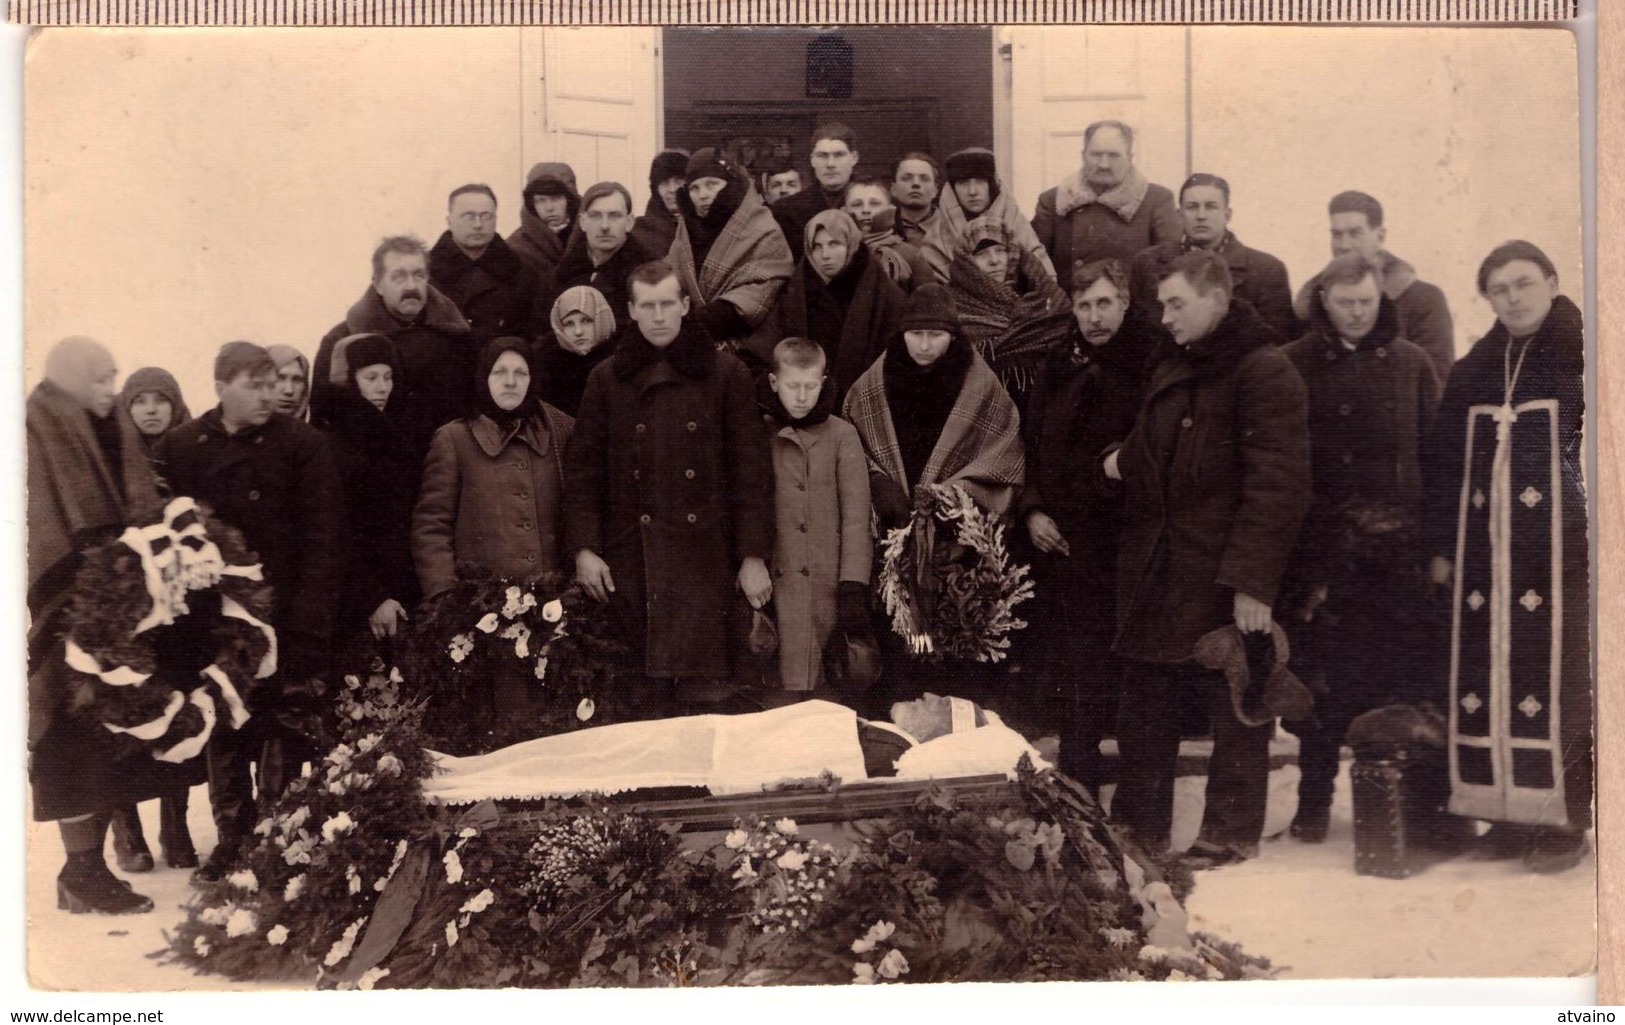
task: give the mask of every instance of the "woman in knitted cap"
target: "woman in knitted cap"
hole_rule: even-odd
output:
[[[1066,342],[1072,327],[1067,298],[1031,253],[1020,248],[1001,221],[985,215],[970,221],[957,245],[948,285],[958,309],[962,328],[975,350],[991,367],[1022,411],[1036,375],[1049,353]]]
[[[341,634],[347,638],[364,632],[378,639],[393,637],[406,626],[405,621],[418,599],[418,587],[412,561],[410,531],[422,457],[390,406],[399,359],[394,343],[382,334],[356,334],[337,342],[329,377],[337,392],[331,433],[344,485],[351,563],[340,602]]]
[[[686,167],[686,185],[677,200],[681,216],[669,256],[685,295],[693,302],[695,319],[715,343],[735,351],[769,315],[793,269],[792,255],[778,222],[739,168],[721,157],[714,148],[696,151]]]
[[[567,163],[543,162],[535,165],[529,171],[522,194],[521,225],[506,240],[513,252],[536,272],[539,279],[545,282],[550,278],[561,257],[579,211],[580,198],[573,169]]]
[[[812,338],[825,351],[832,400],[838,405],[853,382],[872,364],[898,329],[905,298],[864,244],[861,230],[845,210],[826,210],[809,220],[804,237],[806,259],[795,269],[772,314],[751,339],[750,348],[764,363],[770,362],[774,346],[786,337]]]
[[[689,154],[684,150],[663,150],[652,159],[649,177],[650,196],[644,214],[638,218],[631,230],[631,238],[655,259],[664,259],[668,254],[675,235],[679,211],[677,197],[684,187]]]
[[[135,425],[149,458],[156,443],[168,431],[192,418],[175,377],[166,370],[156,367],[143,367],[130,374],[121,391],[119,404]]]
[[[538,339],[536,347],[536,371],[539,377],[539,394],[541,399],[571,416],[576,415],[591,370],[613,354],[615,347],[611,343],[618,325],[613,310],[600,292],[591,286],[582,285],[566,289],[554,303],[550,314],[551,334]]]
[[[266,347],[277,367],[277,379],[273,395],[273,406],[275,411],[302,421],[308,420],[311,389],[309,360],[297,349],[290,345],[279,344]]]

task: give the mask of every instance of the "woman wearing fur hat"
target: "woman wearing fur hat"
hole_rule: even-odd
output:
[[[850,386],[883,352],[886,343],[898,330],[905,298],[864,244],[861,230],[845,210],[827,210],[812,217],[804,233],[805,260],[795,269],[774,310],[751,340],[751,350],[764,364],[770,362],[774,346],[786,337],[812,338],[825,352],[833,401],[838,404]]]
[[[574,417],[578,411],[588,376],[597,365],[613,355],[617,321],[612,308],[601,293],[591,286],[582,285],[566,289],[552,305],[550,313],[551,332],[536,341],[536,372],[539,377],[539,393],[541,400]]]
[[[669,251],[675,235],[679,211],[677,197],[684,187],[689,154],[684,149],[663,150],[652,159],[649,176],[650,197],[644,213],[633,225],[630,236],[645,252],[652,254],[651,259],[663,259]]]
[[[792,255],[778,222],[739,168],[722,158],[713,148],[696,151],[685,168],[685,186],[678,196],[680,218],[667,261],[676,269],[683,292],[694,304],[694,320],[716,344],[735,350],[768,317],[793,269]]]
[[[575,224],[580,202],[574,171],[567,163],[543,162],[534,165],[528,173],[522,194],[521,225],[506,240],[513,253],[534,270],[539,281],[548,281],[562,256],[570,233]]]
[[[985,149],[969,148],[950,155],[944,165],[948,187],[942,190],[938,203],[939,215],[934,219],[932,229],[920,243],[921,253],[940,281],[947,282],[962,239],[973,220],[984,217],[1003,225],[1011,250],[1011,262],[1019,265],[1027,261],[1019,254],[1029,254],[1052,280],[1056,278],[1056,269],[1034,230],[1017,206],[1013,196],[1004,191],[998,177],[993,153]]]

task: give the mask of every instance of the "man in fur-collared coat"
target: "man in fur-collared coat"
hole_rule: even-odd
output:
[[[1223,675],[1190,664],[1200,637],[1231,622],[1244,633],[1267,633],[1281,582],[1312,494],[1306,388],[1250,304],[1229,302],[1232,286],[1222,257],[1196,250],[1169,263],[1158,291],[1171,344],[1152,372],[1135,426],[1123,444],[1102,462],[1106,479],[1122,481],[1124,527],[1119,551],[1116,650],[1124,660],[1123,705],[1119,721],[1120,777],[1112,812],[1149,849],[1169,842],[1182,704],[1198,700],[1208,708],[1215,736],[1202,827],[1191,853],[1199,866],[1223,864],[1255,856],[1264,821],[1272,724],[1245,726],[1237,719]]]
[[[544,279],[515,253],[496,231],[497,202],[493,190],[482,184],[469,184],[452,191],[448,200],[447,229],[429,252],[430,283],[457,306],[470,325],[475,336],[482,340],[505,335],[526,336],[534,332]]]
[[[1032,226],[1062,280],[1080,263],[1110,258],[1127,261],[1150,246],[1179,241],[1181,224],[1172,192],[1165,187],[1148,181],[1133,163],[1133,128],[1119,121],[1099,121],[1086,128],[1082,167],[1038,197]]]
[[[658,261],[635,270],[631,278],[631,321],[617,340],[615,355],[591,371],[565,459],[565,550],[579,581],[594,598],[609,602],[647,679],[639,703],[650,717],[661,717],[675,701],[724,696],[706,686],[727,676],[730,604],[745,601],[760,609],[772,593],[765,561],[772,555],[773,487],[769,435],[757,409],[752,376],[735,356],[719,351],[687,316],[690,306],[670,265]]]

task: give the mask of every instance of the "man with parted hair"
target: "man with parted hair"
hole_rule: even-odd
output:
[[[1134,299],[1157,316],[1156,293],[1160,268],[1180,254],[1199,248],[1220,254],[1228,267],[1234,287],[1234,298],[1250,302],[1262,320],[1278,333],[1282,345],[1297,335],[1286,266],[1272,255],[1245,246],[1228,227],[1232,217],[1230,185],[1222,176],[1197,172],[1184,181],[1179,194],[1179,213],[1184,231],[1179,240],[1150,247],[1134,257],[1131,272]]]
[[[1328,204],[1331,250],[1334,257],[1356,252],[1380,270],[1384,294],[1395,302],[1399,334],[1427,352],[1441,384],[1446,382],[1455,359],[1453,319],[1444,293],[1436,286],[1419,279],[1412,265],[1387,251],[1384,212],[1380,201],[1365,193],[1351,190],[1336,194]],[[1318,278],[1311,278],[1301,287],[1293,302],[1301,333],[1310,329],[1319,292]]]
[[[918,247],[930,232],[939,214],[937,202],[945,181],[941,167],[931,155],[917,151],[909,151],[894,164],[892,171],[891,193],[897,208],[895,220],[897,233],[908,243]]]
[[[489,185],[466,184],[453,190],[448,197],[447,228],[429,252],[430,283],[452,301],[469,322],[477,339],[486,339],[503,335],[531,333],[542,280],[533,268],[520,259],[496,230],[497,198]]]
[[[1234,710],[1226,676],[1192,663],[1199,638],[1231,623],[1245,636],[1272,631],[1272,611],[1312,493],[1306,391],[1301,377],[1248,303],[1232,303],[1233,284],[1223,258],[1201,249],[1182,254],[1167,265],[1157,288],[1167,340],[1148,382],[1132,432],[1102,462],[1104,482],[1123,496],[1118,568],[1115,649],[1125,664],[1119,725],[1120,772],[1112,813],[1149,850],[1165,848],[1169,841],[1183,708],[1196,701],[1207,707],[1214,734],[1202,828],[1190,856],[1201,867],[1254,857],[1263,828],[1272,724],[1245,726]]]
[[[819,126],[812,134],[810,160],[815,179],[799,192],[784,198],[770,207],[783,232],[793,258],[799,263],[803,255],[803,237],[806,224],[814,216],[827,209],[840,209],[844,203],[844,191],[856,168],[859,158],[855,134],[851,128],[839,122],[831,122]]]
[[[397,409],[409,442],[424,452],[437,427],[467,414],[473,407],[473,359],[476,347],[469,324],[453,302],[430,284],[427,252],[422,242],[412,236],[394,236],[383,239],[372,254],[372,283],[339,324],[322,339],[312,368],[311,419],[319,427],[329,426],[336,405],[336,389],[330,380],[333,350],[340,339],[356,334],[381,333],[393,340],[399,360],[391,402],[392,412]]]
[[[630,232],[634,222],[630,192],[618,182],[609,181],[593,184],[582,194],[577,226],[558,265],[545,285],[538,307],[539,314],[551,311],[554,302],[567,289],[580,285],[592,286],[603,295],[617,319],[623,318],[628,299],[627,276],[637,267],[663,255],[648,252]]]
[[[1077,263],[1108,258],[1131,260],[1138,253],[1154,245],[1179,242],[1182,227],[1172,193],[1163,186],[1148,182],[1134,164],[1134,129],[1122,121],[1102,119],[1085,128],[1082,167],[1039,197],[1032,226],[1063,280]]]

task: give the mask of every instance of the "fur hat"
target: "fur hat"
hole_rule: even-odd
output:
[[[674,149],[662,151],[656,154],[651,163],[649,181],[651,189],[657,189],[660,184],[672,178],[685,178],[690,154],[683,150]]]
[[[363,368],[377,364],[384,364],[399,372],[398,354],[394,344],[386,335],[374,333],[363,333],[347,336],[336,343],[331,357],[329,380],[334,386],[343,386],[353,381],[355,373]]]
[[[717,178],[725,182],[731,182],[734,178],[733,166],[724,159],[715,148],[707,147],[697,151],[688,159],[684,174],[685,182],[691,182],[700,178],[710,177]]]
[[[967,148],[950,155],[945,162],[945,172],[947,180],[950,184],[971,179],[981,179],[990,183],[997,181],[995,156],[991,151],[981,148]]]
[[[1273,624],[1268,635],[1243,633],[1232,623],[1203,634],[1194,645],[1192,653],[1196,661],[1207,668],[1223,671],[1229,685],[1233,712],[1237,720],[1246,726],[1261,726],[1278,717],[1289,720],[1306,720],[1313,714],[1313,694],[1287,667],[1291,649],[1286,634],[1278,624]]]
[[[900,330],[904,332],[915,330],[941,330],[957,335],[960,329],[957,309],[952,295],[946,286],[932,282],[921,286],[908,296],[901,320]]]

